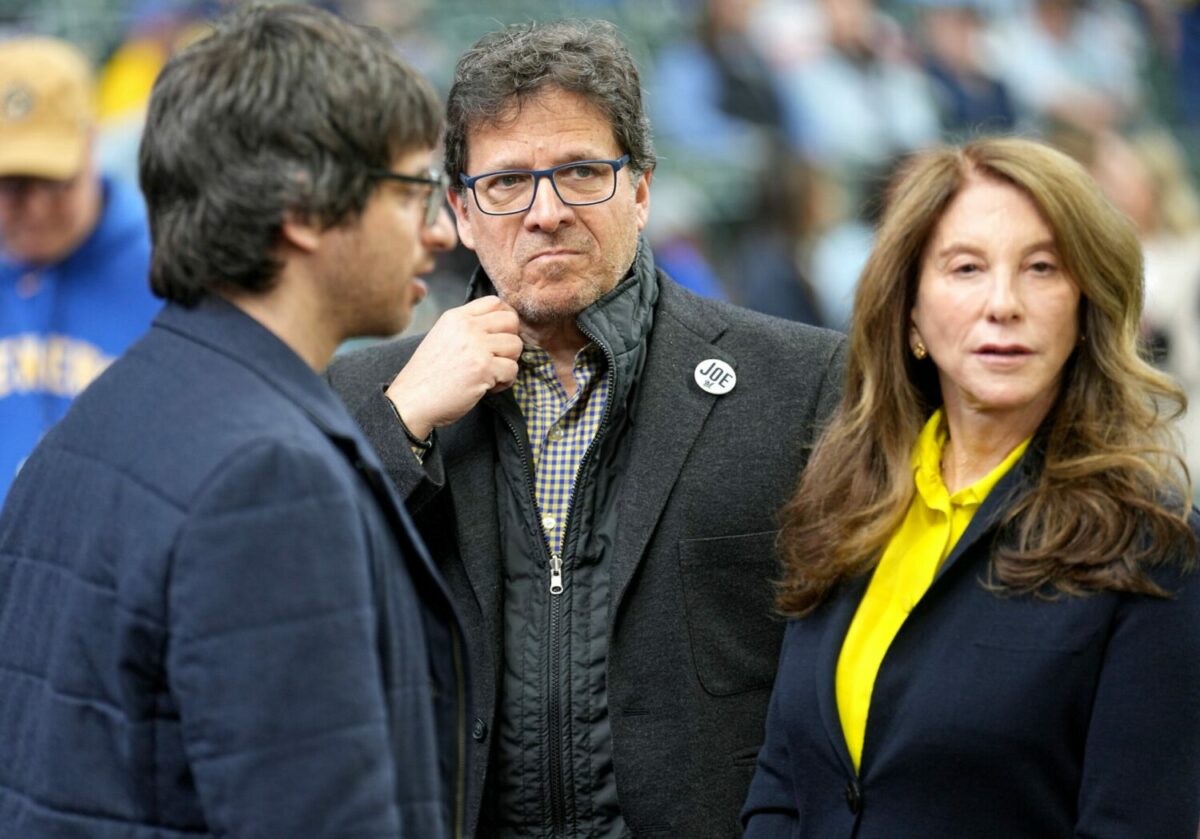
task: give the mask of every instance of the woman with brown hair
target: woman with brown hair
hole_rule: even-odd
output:
[[[1074,160],[1027,139],[991,139],[916,155],[897,177],[857,294],[844,396],[782,517],[785,570],[776,605],[789,618],[763,746],[743,817],[749,837],[892,839],[940,837],[1108,837],[1194,839],[1200,818],[1200,575],[1193,575],[1199,528],[1170,424],[1186,403],[1180,390],[1137,353],[1143,265],[1135,232]]]

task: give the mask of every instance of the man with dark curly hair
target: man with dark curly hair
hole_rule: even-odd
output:
[[[426,336],[367,349],[333,364],[331,378],[378,449],[445,575],[463,615],[474,671],[473,771],[467,826],[479,836],[733,836],[759,744],[783,626],[770,617],[775,510],[789,494],[804,457],[805,441],[839,392],[840,339],[829,333],[697,297],[660,272],[641,234],[649,213],[654,156],[637,69],[611,24],[569,21],[512,28],[486,35],[460,59],[449,98],[445,162],[460,238],[479,258],[469,303],[444,314]]]
[[[382,464],[319,372],[344,338],[399,331],[421,293],[413,278],[455,241],[440,175],[429,169],[442,118],[430,84],[397,58],[386,39],[310,7],[272,6],[240,13],[170,61],[155,83],[140,153],[140,175],[153,235],[151,287],[168,302],[149,332],[91,386],[32,454],[15,481],[0,523],[0,836],[25,838],[195,836],[332,838],[461,835],[467,691],[460,633],[447,592],[384,475]]]

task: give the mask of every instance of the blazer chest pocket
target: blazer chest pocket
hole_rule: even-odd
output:
[[[1014,653],[1052,653],[1078,655],[1090,645],[1102,628],[1094,623],[1064,621],[1058,625],[1004,624],[999,624],[980,629],[972,639],[974,646],[984,649]]]
[[[728,696],[771,687],[785,624],[772,614],[773,582],[780,574],[775,552],[776,530],[749,534],[679,541],[679,559],[690,647],[697,676],[703,689],[713,696]]]

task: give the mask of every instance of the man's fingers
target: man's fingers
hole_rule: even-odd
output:
[[[514,335],[518,334],[520,325],[519,318],[514,310],[508,309],[490,311],[475,316],[473,322],[484,331],[491,333],[508,333]]]
[[[508,389],[515,381],[518,369],[517,361],[510,359],[497,357],[493,363],[493,371],[495,375],[496,383],[489,389],[489,393],[496,393]]]
[[[485,347],[495,356],[510,359],[514,362],[518,360],[524,348],[523,341],[518,335],[507,333],[497,333],[486,336]]]
[[[489,312],[502,311],[507,311],[515,314],[515,310],[497,296],[493,295],[489,295],[477,298],[468,302],[459,308],[461,310],[472,315],[481,315]]]

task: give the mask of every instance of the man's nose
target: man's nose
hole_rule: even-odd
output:
[[[439,211],[434,224],[422,227],[421,240],[423,245],[428,251],[436,253],[449,251],[456,246],[458,239],[454,223],[446,207],[444,205]]]
[[[574,208],[561,200],[549,175],[544,175],[536,181],[533,201],[524,218],[525,228],[552,232],[562,224],[569,223],[574,217]]]

